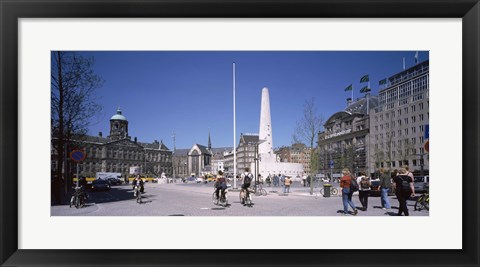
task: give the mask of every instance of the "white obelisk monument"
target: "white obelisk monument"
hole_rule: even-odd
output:
[[[262,89],[260,117],[259,138],[259,144],[258,148],[259,158],[259,173],[264,177],[274,174],[283,174],[287,176],[291,176],[292,178],[301,177],[303,174],[303,164],[286,162],[277,162],[276,156],[273,149],[273,140],[269,94],[269,89],[265,87]],[[254,166],[252,162],[252,170]]]
[[[267,87],[262,88],[261,103],[260,121],[259,134],[259,141],[260,142],[258,149],[259,154],[262,162],[276,162],[276,157],[273,151],[272,129],[271,124],[270,104],[269,99],[269,92]]]

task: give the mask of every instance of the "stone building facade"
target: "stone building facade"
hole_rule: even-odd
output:
[[[378,105],[378,98],[367,93],[364,97],[355,100],[347,99],[347,107],[342,111],[340,111],[330,116],[324,125],[324,131],[320,132],[318,136],[318,146],[319,168],[321,174],[331,177],[338,178],[343,168],[348,168],[354,173],[361,171],[370,172],[367,167],[369,164],[368,151],[369,129],[370,125],[369,116],[369,109],[374,108]]]
[[[376,169],[383,167],[394,169],[407,165],[412,172],[428,174],[429,165],[429,157],[424,148],[426,140],[429,121],[429,61],[427,60],[392,76],[388,80],[388,86],[379,92],[379,104],[376,108],[372,110],[371,118],[370,135],[371,140],[370,145],[371,156],[370,169]]]
[[[313,175],[317,174],[310,171],[311,157],[311,149],[304,144],[300,143],[297,143],[287,147],[280,147],[276,152],[280,162],[285,162],[298,163],[302,164],[305,175]]]
[[[101,131],[98,136],[85,136],[74,138],[71,143],[75,148],[83,150],[87,155],[85,160],[78,165],[80,175],[87,177],[95,177],[96,172],[115,172],[122,173],[123,177],[128,176],[130,167],[139,167],[142,174],[146,174],[150,176],[159,176],[164,172],[167,176],[172,174],[172,153],[163,143],[156,140],[152,143],[138,142],[136,136],[133,141],[129,135],[128,120],[122,115],[122,111],[118,108],[116,114],[111,117],[110,122],[110,134],[105,138]],[[52,159],[54,159],[56,153],[52,148]],[[67,158],[67,164],[75,164]],[[76,170],[76,166],[71,170]]]

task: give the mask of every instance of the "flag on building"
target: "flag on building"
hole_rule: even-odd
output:
[[[385,85],[387,83],[387,79],[385,78],[379,81],[379,85]]]
[[[351,83],[349,86],[344,89],[344,91],[352,91],[353,89],[353,87]]]
[[[367,75],[369,74],[365,75],[360,79],[360,83],[369,82],[369,75]]]
[[[415,58],[415,64],[418,64],[418,51],[416,51]]]
[[[360,91],[360,93],[366,93],[371,91],[371,90],[368,86],[364,86]]]

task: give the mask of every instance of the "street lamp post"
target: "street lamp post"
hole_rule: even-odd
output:
[[[255,183],[254,188],[256,194],[256,192],[258,183],[259,165],[259,155],[258,148],[260,144],[266,141],[267,140],[260,139],[256,142],[253,142],[250,144],[254,144],[255,148],[254,154],[255,156],[254,160],[255,172]]]

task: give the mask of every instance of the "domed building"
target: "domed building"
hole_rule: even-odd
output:
[[[324,131],[319,133],[318,140],[320,162],[320,169],[323,175],[335,178],[339,178],[343,168],[349,168],[352,172],[357,173],[360,171],[364,171],[368,172],[368,147],[370,118],[369,117],[369,110],[375,108],[378,104],[378,97],[369,95],[354,101],[348,97],[347,102],[347,107],[343,110],[336,113],[329,117],[324,126]]]
[[[75,142],[77,147],[83,150],[87,155],[85,160],[79,164],[79,174],[86,177],[95,177],[96,172],[114,172],[121,173],[123,177],[129,177],[130,167],[137,167],[141,173],[153,177],[159,177],[163,172],[167,176],[171,177],[172,173],[172,151],[161,142],[155,140],[151,143],[138,141],[136,137],[132,139],[129,133],[128,122],[127,118],[123,115],[121,109],[117,108],[116,113],[110,119],[110,134],[105,138],[101,132],[96,136],[84,136],[76,138]],[[52,152],[52,160],[56,157]],[[71,168],[76,171],[75,167]],[[51,163],[54,164],[54,159]]]

